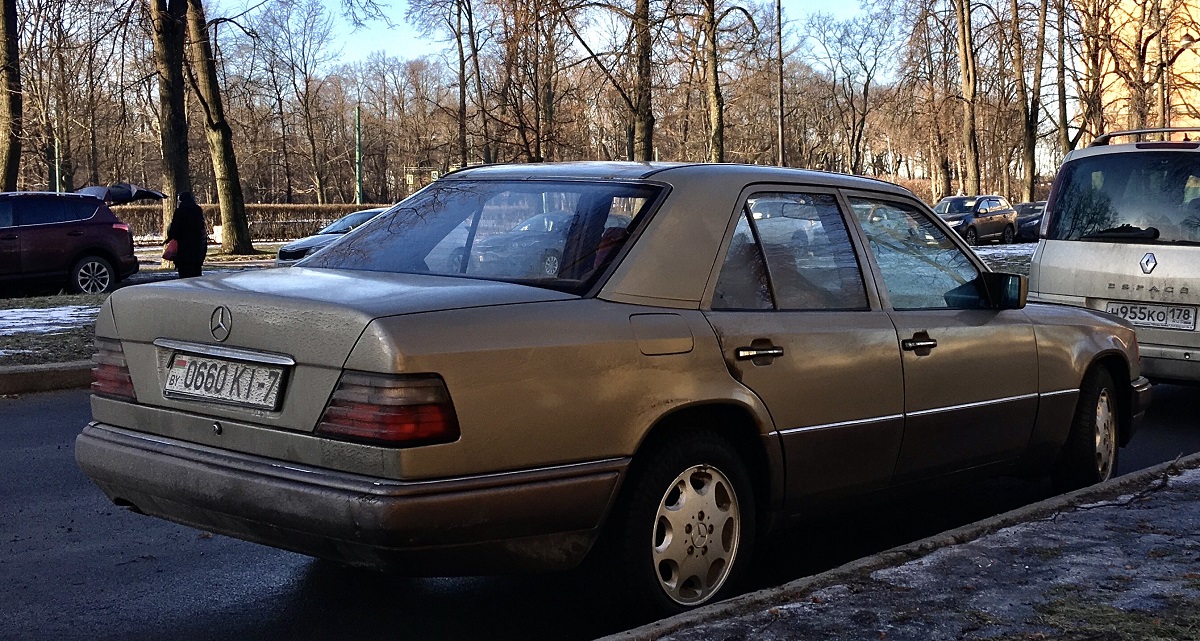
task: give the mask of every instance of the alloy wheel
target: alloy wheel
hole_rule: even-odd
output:
[[[101,293],[108,290],[112,279],[112,274],[108,267],[100,262],[92,260],[84,263],[80,266],[75,275],[77,285],[81,292],[91,294]]]
[[[655,521],[652,541],[653,549],[652,556],[660,586],[671,599],[681,605],[697,605],[706,601],[718,592],[728,577],[733,566],[742,530],[742,517],[733,485],[722,472],[712,466],[698,465],[689,468],[675,478],[661,500]]]
[[[1105,388],[1100,390],[1095,409],[1095,455],[1096,471],[1100,479],[1107,479],[1111,477],[1116,456],[1117,429],[1115,413],[1109,390]]]

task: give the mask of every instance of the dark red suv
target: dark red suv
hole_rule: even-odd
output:
[[[0,194],[0,287],[39,285],[63,286],[74,293],[97,293],[109,291],[122,279],[138,271],[138,263],[133,251],[133,240],[129,225],[120,221],[103,201],[91,196],[63,193],[9,192]]]

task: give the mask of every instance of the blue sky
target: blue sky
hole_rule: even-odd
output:
[[[347,62],[362,60],[373,52],[383,50],[390,56],[408,59],[430,54],[440,53],[446,50],[446,44],[421,37],[405,24],[404,17],[407,6],[406,0],[393,0],[384,13],[397,25],[391,29],[381,24],[373,24],[355,31],[351,29],[350,24],[341,17],[340,0],[324,0],[330,12],[337,16],[337,44],[342,48],[342,61]],[[823,12],[842,18],[853,16],[859,11],[858,0],[783,0],[782,4],[786,23],[797,23],[812,13]]]

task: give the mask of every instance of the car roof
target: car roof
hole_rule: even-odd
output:
[[[1194,153],[1200,150],[1200,141],[1148,141],[1092,146],[1073,150],[1067,154],[1063,161],[1064,163],[1081,158],[1117,154],[1163,152]]]
[[[770,166],[723,163],[682,163],[603,161],[487,165],[464,168],[443,176],[442,180],[504,179],[509,180],[623,180],[634,181],[651,180],[664,182],[676,186],[686,186],[694,181],[706,182],[718,175],[733,182],[756,183],[801,183],[823,186],[889,192],[912,197],[912,193],[905,188],[877,179],[811,170]]]
[[[43,198],[48,197],[96,201],[103,204],[102,200],[91,195],[85,194],[62,192],[36,191],[17,191],[13,192],[0,192],[0,198],[18,198],[39,197]]]

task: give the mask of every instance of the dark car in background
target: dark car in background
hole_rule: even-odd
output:
[[[982,241],[997,240],[1007,245],[1015,241],[1017,232],[1017,213],[1005,198],[993,195],[980,195],[978,196],[956,196],[943,198],[934,208],[935,212],[953,228],[970,245],[975,245]]]
[[[290,242],[280,247],[277,254],[276,266],[288,266],[322,248],[387,210],[387,208],[373,208],[352,213],[340,218],[320,230],[316,234]]]
[[[74,293],[100,293],[112,290],[119,281],[138,271],[130,226],[118,219],[103,201],[93,196],[67,193],[0,192],[0,289],[24,289],[44,287],[63,287]]]
[[[1017,213],[1017,230],[1016,241],[1037,242],[1044,212],[1046,205],[1046,201],[1019,203],[1013,206]]]

